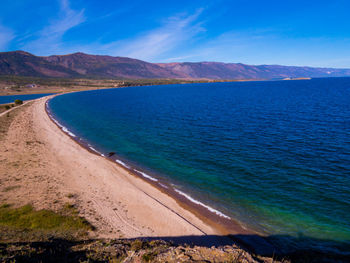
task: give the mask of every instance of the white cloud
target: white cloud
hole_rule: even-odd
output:
[[[0,51],[5,51],[8,46],[10,43],[12,39],[14,39],[15,36],[12,30],[0,24]]]
[[[153,61],[160,58],[166,52],[173,50],[179,46],[184,44],[201,32],[205,31],[198,19],[203,10],[204,9],[200,9],[191,15],[186,15],[182,14],[171,17],[166,20],[161,27],[152,30],[144,33],[134,38],[114,42],[103,45],[101,48],[110,52],[108,54],[116,55],[120,55],[144,60]]]
[[[24,49],[34,53],[43,55],[43,53],[48,54],[59,53],[64,50],[62,38],[67,31],[80,24],[85,21],[84,10],[79,10],[77,11],[70,8],[70,4],[68,0],[60,0],[60,9],[58,17],[50,22],[48,26],[44,27],[41,31],[39,31],[36,39],[27,43],[23,47]]]
[[[64,34],[73,27],[77,26],[85,21],[84,10],[72,10],[68,0],[60,0],[60,9],[59,18],[51,21],[49,25],[37,33],[37,38],[22,45],[23,49],[38,55],[65,54],[79,51],[92,54],[100,54],[116,56],[125,56],[150,61],[165,61],[165,58],[169,57],[169,53],[188,43],[205,30],[199,18],[204,9],[198,9],[192,14],[188,14],[184,13],[175,15],[164,20],[160,27],[141,33],[135,37],[108,42],[104,43],[97,40],[88,44],[74,44],[62,41]]]

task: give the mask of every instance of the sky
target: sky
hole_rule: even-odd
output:
[[[255,65],[268,64],[325,67],[350,68],[350,0],[317,1],[313,0],[216,0],[179,0],[173,1],[131,0],[49,0],[1,0],[0,17],[0,52],[22,50],[41,56],[81,52],[92,54],[130,57],[152,62],[183,62],[214,61],[230,63],[242,63]]]

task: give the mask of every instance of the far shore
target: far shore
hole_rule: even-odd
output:
[[[124,80],[112,79],[61,79],[41,78],[37,78],[14,76],[0,76],[0,96],[13,95],[23,95],[49,93],[61,93],[91,90],[106,89],[123,87],[136,86],[164,85],[173,84],[209,83],[218,82],[233,82],[256,81],[266,81],[266,79],[241,79],[233,80],[205,79],[128,79]]]

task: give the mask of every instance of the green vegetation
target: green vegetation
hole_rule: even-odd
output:
[[[148,253],[143,254],[142,259],[144,260],[142,261],[149,262],[153,261],[156,255],[152,252]]]
[[[31,205],[27,205],[17,208],[12,208],[9,204],[0,205],[0,225],[3,230],[5,228],[11,232],[11,230],[28,232],[39,231],[43,234],[48,233],[54,233],[58,236],[76,236],[77,232],[80,235],[85,235],[89,230],[93,230],[93,227],[84,219],[78,216],[74,207],[68,206],[59,213],[47,210],[34,210]]]
[[[142,241],[137,239],[138,240],[134,240],[131,244],[131,250],[133,251],[137,251],[141,250],[143,246],[143,242]]]
[[[83,78],[85,79],[77,78],[41,78],[37,77],[11,76],[6,76],[2,75],[0,78],[0,82],[5,83],[11,86],[13,90],[19,89],[30,83],[34,83],[38,86],[57,86],[61,87],[82,86],[93,86],[98,87],[102,85],[113,87],[113,85],[127,86],[140,85],[151,85],[184,83],[205,82],[209,82],[204,80],[202,81],[187,80],[175,79],[127,79],[117,78],[113,79],[101,78]]]
[[[23,104],[23,101],[18,99],[17,99],[14,101],[15,105],[19,105]]]

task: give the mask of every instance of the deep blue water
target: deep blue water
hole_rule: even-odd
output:
[[[48,93],[44,94],[36,94],[18,95],[14,95],[0,96],[0,104],[12,103],[17,99],[24,101],[29,100],[40,98],[46,96],[53,94],[51,93]]]
[[[296,81],[245,82],[134,87],[74,93],[58,96],[51,100],[49,105],[57,119],[74,133],[90,141],[94,147],[103,152],[115,152],[122,158],[137,164],[146,171],[166,179],[182,191],[258,231],[272,235],[278,234],[341,241],[350,241],[350,78],[331,78]]]

